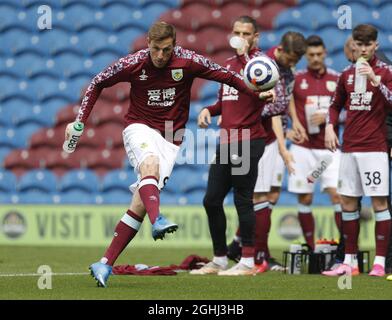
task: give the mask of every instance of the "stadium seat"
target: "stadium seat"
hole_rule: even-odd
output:
[[[196,33],[197,41],[200,49],[194,51],[202,52],[206,52],[204,53],[210,54],[225,50],[230,49],[228,39],[229,41],[230,34],[229,32],[212,27],[206,27]],[[201,50],[200,44],[203,44],[205,50]],[[213,38],[210,34],[214,34]]]
[[[340,30],[335,27],[329,27],[320,31],[319,35],[323,40],[326,46],[329,55],[330,54],[334,54],[340,52],[342,52],[344,45],[347,39],[350,34],[350,30],[344,31],[345,30]]]
[[[0,193],[11,193],[16,191],[16,187],[17,181],[16,177],[11,171],[0,169]]]
[[[44,163],[41,162],[37,154],[35,154],[27,150],[18,149],[13,151],[7,155],[4,161],[4,166],[7,170],[11,170],[16,176],[20,176],[28,170],[34,169],[38,168],[43,167]]]
[[[101,190],[104,194],[110,191],[125,191],[129,193],[129,186],[137,180],[137,178],[132,170],[127,170],[117,169],[108,172],[103,178]]]
[[[35,128],[29,125],[25,126],[23,126],[20,130],[11,128],[4,128],[6,129],[0,128],[0,146],[3,147],[18,148],[22,148],[27,147],[27,140],[30,136],[30,135],[36,128],[35,126]]]
[[[76,191],[82,191],[90,193],[94,193],[98,191],[100,182],[97,176],[93,171],[85,169],[77,169],[67,172],[61,179],[59,185],[59,189],[61,192]]]
[[[105,192],[104,192],[99,195],[102,199],[102,204],[129,204],[131,199],[131,194],[129,190],[113,190]]]
[[[186,193],[191,192],[197,190],[205,190],[206,186],[207,178],[208,175],[200,175],[200,173],[186,168],[179,167],[174,170],[165,187],[169,192],[174,193]]]
[[[18,27],[23,23],[23,18],[24,20],[26,16],[23,10],[17,8],[13,8],[9,6],[2,6],[0,12],[0,32],[2,32],[6,30],[6,29]]]
[[[55,176],[52,172],[47,170],[38,169],[29,171],[20,177],[18,185],[18,189],[20,192],[35,191],[39,191],[48,193],[55,192],[57,188],[57,181]]]
[[[391,19],[392,15],[392,5],[389,1],[389,4],[386,5],[381,7],[378,11],[379,15],[379,18],[377,19],[379,23],[375,23],[376,25],[377,26],[386,32],[390,34],[391,34],[392,28],[392,23]],[[373,20],[373,22],[377,22],[375,21]]]
[[[192,192],[184,194],[184,198],[186,199],[186,203],[182,203],[180,204],[195,205],[202,205],[203,203],[203,199],[205,195],[205,190],[197,190]],[[180,200],[180,202],[183,202],[185,200]]]
[[[3,90],[0,90],[0,102],[4,102],[7,100],[14,98],[18,98],[22,100],[27,100],[27,101],[31,100],[31,98],[29,94],[27,89],[28,85],[26,81],[17,80],[10,77],[2,76],[0,79],[0,86]]]
[[[63,142],[64,142],[65,134],[65,124],[64,126],[53,128],[46,129],[42,129],[32,135],[30,143],[30,146],[32,149],[41,147],[45,147],[56,148],[57,150],[61,150]]]
[[[213,98],[217,99],[219,89],[220,87],[220,83],[212,81],[208,81],[202,88],[200,91],[199,98],[200,100],[205,101],[206,101]]]
[[[93,8],[87,6],[80,2],[79,3],[75,3],[69,6],[55,15],[55,18],[53,22],[53,28],[60,28],[64,30],[80,32],[82,30],[89,27],[96,27],[96,13]]]
[[[97,130],[89,127],[84,130],[83,134],[78,143],[78,149],[81,148],[90,148],[92,153],[93,152],[97,152],[97,148],[102,148],[106,145],[104,145],[104,141],[102,141],[102,138],[97,134]]]
[[[17,193],[6,193],[0,192],[0,203],[3,204],[15,204],[19,203],[19,197]]]
[[[3,129],[12,129],[12,128],[14,124],[15,113],[14,110],[5,106],[0,106],[0,128]]]
[[[97,28],[91,28],[84,30],[79,33],[79,43],[78,45],[84,54],[94,55],[98,53],[105,52],[112,52],[118,55],[122,54],[117,52],[109,46],[109,37],[108,33]]]
[[[124,122],[124,116],[128,108],[128,103],[112,103],[101,99],[102,100],[98,100],[95,106],[91,115],[91,122],[95,125],[100,126],[106,123],[117,123],[123,126]]]
[[[107,173],[108,171],[121,168],[122,166],[123,160],[125,156],[125,150],[122,148],[115,149],[110,149],[112,150],[106,149],[101,150],[98,152],[92,152],[88,154],[86,160],[86,164],[88,168],[95,171],[97,175],[101,176]]]
[[[2,164],[3,166],[4,161],[7,156],[13,149],[13,148],[5,146],[1,146],[0,149],[0,164]]]
[[[18,29],[9,29],[1,32],[2,36],[2,42],[3,44],[0,48],[0,53],[8,55],[16,55],[26,51],[33,51],[39,54],[43,54],[45,52],[40,48],[36,48],[36,51],[34,45],[31,40],[34,39],[38,39],[38,37],[33,37],[32,33],[24,30]]]
[[[31,190],[33,191],[19,192],[18,195],[18,203],[23,204],[49,204],[53,203],[53,199],[51,195],[43,191]]]
[[[178,205],[178,196],[174,194],[171,194],[166,191],[166,188],[164,188],[162,192],[160,194],[160,203],[163,205]]]
[[[67,172],[73,169],[80,168],[84,165],[87,154],[91,152],[91,149],[79,148],[73,154],[69,154],[62,151],[60,152],[58,151],[62,149],[51,150],[51,151],[47,153],[45,161],[45,168],[52,171],[56,176],[63,176]]]
[[[69,191],[63,192],[57,195],[56,203],[60,204],[91,204],[95,203],[95,195],[90,193],[83,190],[71,190]]]
[[[123,148],[123,142],[122,131],[124,130],[124,126],[121,124],[112,122],[108,122],[101,125],[96,128],[98,137],[101,137],[102,141],[104,141],[106,148],[110,149],[119,148]]]
[[[91,59],[92,64],[91,67],[95,74],[94,75],[104,70],[111,65],[117,61],[120,57],[120,56],[111,52],[101,52],[93,56]],[[128,48],[124,46],[123,50]]]
[[[78,113],[79,109],[79,104],[71,104],[67,106],[60,109],[57,113],[55,119],[56,127],[63,126],[74,121]]]
[[[25,107],[20,106],[18,111],[14,117],[14,124],[17,126],[22,126],[29,123],[37,124],[40,127],[49,127],[53,125],[55,116],[53,110],[45,110],[39,105],[32,106],[23,106]]]
[[[118,103],[120,101],[130,100],[129,99],[130,87],[129,83],[122,82],[117,84],[112,87],[108,88],[105,88],[102,92],[100,98]]]
[[[273,27],[273,23],[276,16],[281,12],[288,9],[288,6],[294,5],[293,4],[286,0],[287,1],[273,1],[265,3],[260,9],[260,11],[257,15],[253,14],[253,16],[258,24],[260,26],[261,30],[271,30]]]
[[[72,53],[79,55],[87,54],[86,53],[81,45],[83,40],[77,35],[73,35],[63,30],[59,29],[55,29],[51,30],[47,30],[40,33],[38,44],[42,49],[44,49],[46,54],[49,55],[55,56],[59,54],[67,52]]]
[[[104,11],[104,15],[106,23],[110,30],[115,31],[121,30],[125,28],[129,28],[131,27],[137,29],[142,29],[141,24],[140,26],[139,18],[141,14],[140,8],[131,8],[128,4],[122,3],[113,3],[106,7]]]
[[[332,68],[339,72],[342,72],[344,68],[345,68],[350,65],[350,63],[343,52],[342,52],[337,53],[337,54],[329,56],[326,60],[326,62],[327,66]]]
[[[70,78],[77,74],[83,73],[85,71],[84,64],[84,59],[78,55],[74,53],[63,53],[58,55],[53,59],[54,63],[54,68],[57,72],[59,77],[65,77]],[[92,74],[88,71],[87,74],[89,76]]]

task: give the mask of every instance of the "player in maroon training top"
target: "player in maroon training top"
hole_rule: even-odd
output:
[[[330,157],[332,161],[319,178],[321,183],[321,190],[328,193],[334,207],[336,223],[339,231],[341,226],[341,213],[340,198],[337,193],[338,175],[340,156],[340,151],[333,153],[326,149],[324,143],[326,117],[331,100],[336,89],[338,73],[326,67],[324,61],[326,54],[326,49],[323,40],[318,36],[314,35],[307,38],[307,45],[306,58],[308,62],[307,69],[301,70],[296,73],[292,101],[298,118],[303,127],[306,128],[307,139],[301,142],[294,139],[290,150],[295,160],[293,167],[295,172],[289,176],[288,191],[298,194],[298,215],[305,240],[310,247],[314,250],[314,236],[315,226],[311,206],[313,198],[314,182],[308,181],[307,176],[321,161]]]
[[[385,261],[390,233],[391,219],[387,201],[389,186],[389,176],[385,119],[387,114],[387,108],[392,108],[392,69],[375,56],[375,52],[378,47],[377,36],[377,29],[370,25],[362,25],[355,26],[352,33],[355,44],[361,56],[365,61],[357,68],[353,65],[345,69],[339,78],[336,92],[329,110],[329,117],[325,135],[325,144],[328,149],[335,151],[339,142],[333,127],[337,125],[340,111],[344,107],[347,113],[343,138],[342,154],[339,172],[338,192],[342,199],[342,207],[343,231],[345,239],[345,253],[344,264],[333,270],[322,273],[329,276],[337,276],[348,272],[355,276],[359,273],[357,259],[359,228],[358,198],[362,196],[370,196],[375,214],[376,226],[375,230],[376,254],[370,276],[385,276]],[[367,77],[365,90],[355,89],[356,72]]]
[[[257,166],[264,150],[264,138],[266,134],[261,123],[261,114],[263,109],[277,115],[285,109],[284,102],[280,101],[264,106],[256,99],[242,93],[228,85],[223,84],[220,89],[216,103],[202,110],[199,115],[199,126],[206,128],[210,122],[211,116],[221,115],[220,143],[217,148],[215,161],[210,165],[207,189],[203,202],[208,217],[209,227],[212,239],[214,256],[212,261],[200,269],[191,271],[195,275],[213,274],[224,275],[251,275],[256,273],[257,269],[254,263],[254,244],[255,216],[253,208],[252,197],[257,175]],[[237,48],[236,55],[226,60],[226,68],[241,74],[247,62],[254,57],[262,55],[261,51],[257,48],[259,34],[256,21],[248,16],[241,16],[234,21],[232,34],[243,39],[242,47]],[[230,189],[233,189],[234,201],[240,224],[242,240],[242,256],[238,264],[227,270],[228,262],[226,236],[226,218],[223,205],[224,200]],[[242,158],[241,166],[249,170],[239,171],[237,157]]]
[[[138,175],[138,181],[129,188],[134,194],[129,209],[116,227],[113,240],[102,259],[89,267],[99,286],[105,286],[113,264],[117,257],[137,233],[146,213],[152,225],[152,235],[154,239],[162,239],[166,233],[174,232],[179,227],[159,213],[160,191],[171,174],[182,139],[183,129],[188,119],[191,88],[194,78],[198,77],[225,83],[253,97],[264,99],[273,98],[271,93],[255,93],[247,88],[240,75],[224,68],[193,52],[175,45],[175,30],[173,26],[163,22],[157,22],[150,29],[148,35],[148,48],[126,56],[94,77],[85,94],[76,120],[85,123],[102,90],[119,82],[127,82],[131,84],[129,108],[125,118],[125,128],[123,132],[124,145],[130,161]]]

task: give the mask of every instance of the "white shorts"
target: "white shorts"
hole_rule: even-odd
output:
[[[281,187],[283,179],[284,169],[284,163],[278,151],[278,144],[276,140],[274,142],[266,146],[262,157],[259,161],[258,166],[258,175],[254,191],[257,192],[261,192],[265,193],[270,191],[272,186],[277,187]]]
[[[296,173],[289,175],[288,182],[288,191],[293,193],[302,194],[314,193],[315,183],[307,183],[307,177],[311,171],[317,164],[319,160],[329,155],[332,155],[332,162],[321,175],[319,179],[321,192],[328,188],[337,188],[339,175],[339,167],[341,155],[340,149],[335,152],[332,152],[326,149],[311,149],[292,144],[289,151],[292,153],[294,160],[293,167]]]
[[[388,154],[385,152],[353,152],[351,153],[342,153],[341,162],[339,172],[338,193],[342,195],[355,197],[366,196],[387,196],[389,192],[389,185]]]
[[[159,169],[160,177],[158,186],[161,191],[170,175],[174,167],[179,147],[165,140],[160,133],[146,125],[135,123],[137,124],[132,124],[123,130],[123,138],[124,144],[130,163],[134,167],[138,177],[138,180],[130,186],[130,191],[135,192],[141,179],[139,168],[140,165],[148,156],[153,155],[158,156],[159,160]]]

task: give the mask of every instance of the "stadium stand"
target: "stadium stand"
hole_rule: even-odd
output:
[[[74,120],[79,107],[80,96],[94,75],[120,57],[146,47],[146,33],[151,23],[158,19],[173,23],[177,29],[177,42],[187,48],[195,50],[221,64],[233,54],[227,43],[233,17],[245,14],[253,16],[262,28],[261,47],[264,51],[278,43],[282,34],[289,30],[300,31],[307,35],[317,33],[324,38],[329,54],[327,65],[339,71],[348,64],[342,52],[343,43],[350,31],[338,31],[336,25],[338,5],[350,4],[353,14],[353,25],[359,21],[373,23],[380,29],[380,43],[387,54],[392,54],[392,3],[381,0],[286,0],[282,1],[264,0],[134,0],[48,0],[44,3],[53,9],[53,29],[40,31],[37,27],[37,7],[43,3],[37,0],[0,0],[0,35],[2,39],[0,50],[0,175],[0,203],[72,203],[125,204],[129,202],[129,186],[136,178],[123,149],[122,135],[124,114],[128,107],[130,86],[126,82],[104,90],[93,111],[77,149],[72,155],[61,152],[66,124]],[[175,168],[161,199],[163,204],[201,204],[206,184],[208,165],[186,163]],[[195,133],[197,116],[202,107],[215,103],[219,84],[196,79],[192,90],[189,129]],[[207,160],[214,151],[214,143],[196,140],[196,147],[183,152],[189,141],[185,140],[180,160],[195,161],[198,152],[208,145]],[[280,203],[290,205],[297,201],[288,191],[285,182]],[[316,204],[327,204],[329,200],[317,192]],[[233,204],[232,196],[228,195],[226,203]],[[305,67],[302,60],[298,68]]]

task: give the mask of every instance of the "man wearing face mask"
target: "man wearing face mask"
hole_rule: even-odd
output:
[[[228,85],[223,84],[220,89],[216,103],[203,109],[199,115],[198,123],[200,127],[205,128],[211,123],[211,116],[221,115],[221,127],[219,144],[217,148],[215,161],[210,166],[207,190],[203,202],[207,215],[213,246],[213,257],[212,261],[200,269],[191,271],[193,275],[217,274],[222,276],[239,275],[254,275],[257,271],[254,261],[254,240],[255,216],[253,208],[252,197],[257,175],[258,162],[264,151],[264,138],[266,134],[261,122],[261,114],[277,114],[283,111],[285,107],[282,100],[278,98],[275,104],[268,104],[261,108],[260,102],[247,96]],[[251,58],[263,55],[257,47],[259,35],[257,25],[254,19],[248,16],[243,16],[236,19],[233,26],[233,32],[232,45],[236,47],[236,55],[226,60],[226,68],[241,74],[247,62]],[[242,256],[232,268],[227,269],[228,263],[226,237],[226,218],[223,206],[224,199],[232,187],[233,189],[235,206],[238,214],[242,237]],[[249,171],[239,173],[234,157],[238,149],[241,153],[242,163],[249,162]],[[278,93],[281,83],[278,83],[275,88]]]

